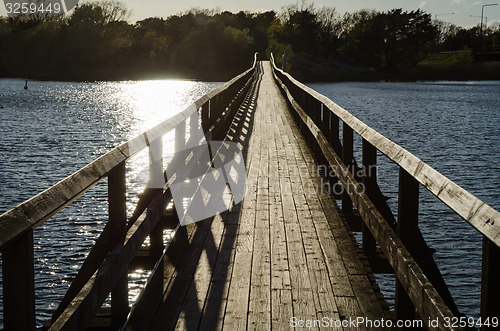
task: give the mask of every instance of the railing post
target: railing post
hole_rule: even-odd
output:
[[[165,184],[165,179],[163,167],[163,140],[161,136],[155,140],[150,142],[149,147],[149,179],[148,188],[155,189],[162,189]]]
[[[362,143],[362,161],[363,183],[365,190],[365,192],[372,201],[373,201],[374,194],[373,194],[377,181],[376,172],[377,156],[377,152],[376,148],[363,138]],[[366,255],[374,254],[376,249],[376,242],[370,231],[366,226],[365,222],[362,222],[362,245],[363,253]]]
[[[127,229],[126,196],[126,171],[125,162],[122,162],[108,175],[108,197],[109,221],[112,225],[110,248],[111,252],[117,245],[123,245]],[[111,324],[112,328],[116,328],[122,325],[126,318],[129,310],[128,301],[128,275],[126,271],[119,280],[111,293]]]
[[[36,330],[35,315],[35,298],[34,275],[33,230],[30,230],[10,246],[4,249],[2,256],[3,286],[3,318],[5,330]]]
[[[300,100],[299,104],[300,106],[304,111],[307,116],[311,117],[310,110],[308,106],[308,101],[306,92],[301,89],[299,92],[300,94]],[[311,147],[312,140],[311,137],[312,135],[306,123],[304,123],[303,127],[304,131],[303,133],[305,136],[307,144]]]
[[[197,109],[190,117],[190,130],[189,145],[193,147],[198,145],[202,137],[202,131],[199,127],[199,114]]]
[[[186,142],[186,123],[184,120],[183,122],[176,126],[175,129],[175,137],[174,148],[175,152],[177,152],[181,151],[185,148]]]
[[[328,109],[328,111],[330,115],[330,133],[329,140],[330,144],[336,153],[339,157],[342,156],[342,148],[340,142],[340,136],[339,123],[340,125],[339,117],[331,112],[332,111]]]
[[[150,143],[149,148],[149,180],[148,189],[153,196],[161,194],[165,185],[165,177],[163,167],[163,137],[160,137]],[[154,229],[150,234],[150,239],[149,256],[156,258],[161,256],[164,244],[163,241],[163,226],[162,222],[158,222]]]
[[[319,129],[321,132],[323,129],[323,119],[321,103],[316,99],[314,97],[310,96],[311,100],[311,107],[312,111],[315,115],[313,116],[315,116],[314,120],[316,125]],[[321,148],[319,144],[315,139],[314,145],[315,147],[316,157],[319,164],[324,164],[325,162],[324,156],[321,150]]]
[[[343,126],[343,133],[342,156],[342,160],[344,164],[350,172],[353,172],[353,130],[344,121]],[[353,211],[353,207],[351,199],[348,193],[348,188],[344,187],[342,195],[342,210],[345,216],[350,217]]]
[[[490,321],[494,317],[500,318],[500,282],[499,284],[500,276],[500,248],[483,235],[482,271],[481,300],[481,320],[484,322],[488,317]],[[481,330],[489,329],[483,324]]]
[[[320,113],[321,124],[319,127],[324,136],[328,139],[330,132],[329,124],[330,122],[330,116],[329,111],[324,109],[326,108],[323,103],[318,101],[319,105],[318,106]],[[328,170],[329,166],[328,161],[327,159],[321,151],[321,148],[320,150],[322,157],[322,162],[327,168]]]
[[[210,100],[201,106],[201,124],[202,130],[207,140],[211,140],[209,136],[207,136],[208,130],[210,127],[210,110],[212,102],[212,100]]]
[[[418,230],[418,215],[419,193],[419,184],[417,180],[402,168],[400,168],[399,173],[398,213],[397,232],[401,240],[405,246],[411,245],[413,239]],[[400,282],[396,278],[395,305],[396,319],[401,320],[409,320],[415,318],[415,307]]]
[[[331,111],[322,103],[321,106],[323,117],[323,122],[322,131],[325,137],[331,146],[333,147],[332,143],[331,142],[331,136],[332,132],[331,128],[331,124],[332,118],[331,120],[332,115]]]
[[[322,103],[323,117],[324,115],[323,128],[323,133],[331,146],[334,148],[332,144],[332,120],[335,115]],[[339,185],[338,178],[334,175],[333,168],[325,157],[325,163],[327,171],[326,178],[330,188],[330,193],[333,194],[336,192],[337,185]],[[337,123],[337,140],[338,138],[338,121]]]

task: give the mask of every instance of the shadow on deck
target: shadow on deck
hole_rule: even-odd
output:
[[[164,262],[164,294],[158,306],[153,307],[145,295],[132,313],[127,326],[128,330],[168,330],[175,329],[196,330],[288,329],[300,320],[320,320],[334,326],[342,320],[364,316],[374,319],[387,318],[387,305],[381,296],[370,272],[364,265],[353,243],[353,237],[344,226],[335,202],[328,193],[323,191],[315,160],[290,115],[287,104],[273,80],[269,63],[264,61],[264,67],[235,118],[226,140],[241,143],[247,171],[247,191],[243,202],[212,218],[183,227],[178,231],[168,250]],[[231,199],[230,194],[225,196],[216,198]]]

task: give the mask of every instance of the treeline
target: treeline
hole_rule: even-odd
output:
[[[233,74],[249,67],[254,51],[266,51],[267,28],[275,17],[275,13],[243,13],[233,14],[228,12],[218,13],[206,10],[192,10],[184,14],[171,16],[167,18],[148,18],[132,24],[126,22],[129,12],[122,3],[111,1],[103,2],[87,2],[77,6],[70,17],[63,17],[40,24],[39,18],[8,20],[4,18],[0,22],[0,75],[5,76],[28,77],[46,79],[90,80],[143,78],[168,75],[192,78],[221,80],[229,78]]]
[[[258,13],[244,12],[236,13],[197,9],[165,18],[151,17],[132,24],[127,21],[130,13],[122,3],[114,1],[83,2],[68,16],[48,19],[41,17],[19,17],[15,19],[0,18],[0,76],[45,79],[94,80],[150,78],[167,76],[208,80],[225,80],[249,67],[253,52],[259,52],[262,58],[273,52],[279,60],[286,53],[287,69],[299,78],[308,80],[357,79],[376,79],[387,74],[407,73],[416,68],[449,67],[472,63],[485,45],[497,45],[500,41],[500,30],[483,29],[481,36],[478,27],[469,29],[432,22],[431,15],[419,10],[409,12],[398,9],[382,12],[366,10],[340,15],[332,8],[303,3],[284,7],[280,13],[272,11]],[[444,51],[461,51],[452,55],[435,55]]]

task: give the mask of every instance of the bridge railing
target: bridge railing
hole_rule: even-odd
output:
[[[482,287],[481,292],[481,319],[500,317],[500,213],[428,165],[405,149],[382,135],[324,96],[294,79],[291,75],[277,68],[271,55],[274,77],[294,110],[294,116],[318,161],[330,166],[343,186],[342,210],[347,216],[351,215],[354,204],[362,219],[362,250],[367,255],[374,255],[377,243],[396,275],[396,319],[413,319],[416,310],[423,320],[440,318],[440,328],[444,328],[444,319],[456,317],[459,313],[421,235],[418,225],[419,187],[423,186],[483,235]],[[377,150],[399,166],[399,188],[397,222],[391,220],[392,215],[377,185],[376,172],[369,170],[377,164]],[[355,132],[362,138],[362,165],[358,166],[353,156],[353,136]],[[342,123],[342,138],[338,125]]]
[[[113,327],[119,327],[125,321],[129,310],[128,297],[127,269],[148,235],[150,236],[150,256],[160,256],[163,249],[163,229],[160,222],[167,204],[172,200],[163,162],[163,136],[175,130],[175,151],[181,150],[189,143],[191,147],[224,136],[230,125],[235,112],[241,104],[252,81],[257,67],[257,54],[255,54],[252,67],[220,87],[203,96],[180,113],[115,148],[56,184],[0,216],[0,250],[2,254],[3,276],[3,321],[5,330],[32,330],[36,329],[35,314],[34,257],[33,231],[85,193],[103,179],[107,178],[109,219],[91,251],[53,316],[51,330],[65,329],[72,330],[85,329],[111,292],[111,317]],[[161,187],[146,188],[132,216],[128,217],[126,209],[126,162],[145,148],[149,149],[149,184],[161,182]],[[187,128],[190,133],[188,142],[186,136]],[[194,132],[203,132],[198,137]]]

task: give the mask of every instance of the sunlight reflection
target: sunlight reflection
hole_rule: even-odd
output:
[[[143,81],[133,82],[125,86],[124,90],[119,97],[127,99],[132,110],[135,122],[133,129],[136,133],[142,132],[152,127],[161,121],[171,117],[181,110],[180,108],[189,104],[191,93],[195,88],[199,86],[198,82],[175,80],[154,80],[152,81]]]

